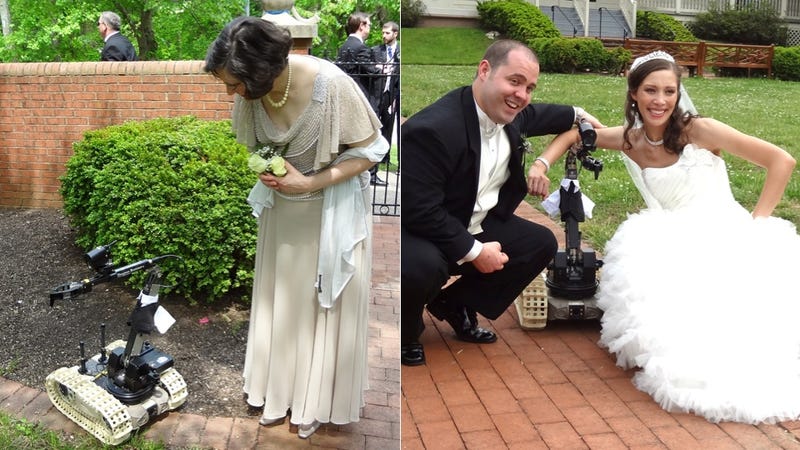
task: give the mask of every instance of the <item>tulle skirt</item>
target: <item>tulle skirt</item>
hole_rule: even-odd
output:
[[[604,310],[600,343],[616,355],[618,365],[624,368],[640,367],[632,380],[637,388],[650,394],[665,410],[695,413],[715,422],[771,423],[800,417],[800,291],[800,239],[792,223],[776,218],[753,219],[744,209],[733,208],[714,212],[688,209],[674,211],[648,210],[629,216],[606,246],[597,303]]]

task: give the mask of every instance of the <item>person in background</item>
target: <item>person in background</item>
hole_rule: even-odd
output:
[[[366,12],[355,12],[349,16],[346,26],[347,37],[337,52],[337,65],[357,81],[365,94],[369,97],[373,75],[381,74],[381,67],[377,66],[372,52],[365,42],[369,35],[371,28],[371,18]]]
[[[337,64],[357,82],[369,100],[374,111],[378,114],[379,108],[378,101],[372,93],[380,82],[383,66],[377,65],[372,50],[364,43],[369,35],[371,27],[371,18],[366,12],[356,12],[350,15],[346,27],[348,36],[337,52]],[[377,176],[377,166],[370,168],[370,184],[378,186],[387,186],[386,182]]]
[[[400,59],[400,48],[398,40],[399,27],[397,23],[389,21],[382,26],[382,37],[383,43],[372,48],[375,62],[383,65],[382,73],[384,76],[378,78],[378,82],[374,86],[373,95],[377,99],[373,101],[378,104],[378,113],[383,125],[382,131],[385,138],[390,142],[396,116],[396,110],[399,103],[400,91],[399,87]]]
[[[514,212],[527,193],[523,162],[525,137],[565,132],[583,119],[598,127],[603,125],[579,107],[551,104],[531,104],[531,94],[538,84],[539,64],[535,53],[521,42],[500,39],[491,45],[480,62],[472,85],[455,89],[408,119],[401,127],[401,140],[405,154],[402,174],[401,259],[401,364],[414,366],[426,363],[419,337],[424,329],[422,314],[424,307],[437,319],[447,321],[459,340],[476,343],[496,342],[495,333],[478,326],[478,313],[490,319],[498,318],[531,281],[554,258],[558,241],[548,228],[516,216]],[[549,181],[542,180],[530,194],[542,197],[548,193]],[[548,161],[540,158],[533,163],[545,170],[550,167]],[[452,275],[460,275],[456,281],[443,288]]]
[[[636,59],[629,70],[625,106],[625,125],[595,130],[597,147],[618,151],[647,208],[628,216],[605,246],[603,272],[597,294],[598,305],[603,311],[600,344],[616,354],[617,364],[625,369],[639,367],[632,380],[638,389],[648,393],[666,410],[698,414],[713,422],[773,423],[800,419],[800,402],[795,394],[800,391],[800,331],[796,325],[800,310],[800,294],[791,287],[800,270],[800,239],[793,223],[771,216],[793,174],[795,160],[788,152],[769,142],[741,132],[717,120],[698,116],[682,85],[680,68],[669,53],[657,51]],[[747,210],[735,200],[728,177],[723,151],[757,165],[763,185],[752,212]],[[579,141],[578,133],[570,131],[557,137],[542,154],[553,162]],[[529,180],[531,189],[544,177],[542,167],[530,167]]]
[[[322,423],[345,424],[358,421],[368,378],[368,310],[371,275],[371,210],[367,169],[383,158],[389,146],[380,133],[380,122],[356,82],[332,63],[309,55],[290,54],[292,39],[287,30],[257,17],[240,17],[227,24],[208,50],[204,69],[217,77],[234,97],[232,124],[237,140],[254,153],[284,158],[286,170],[260,171],[248,199],[259,222],[251,310],[244,371],[244,389],[249,406],[264,408],[259,423],[266,426],[280,424],[288,417],[302,439],[310,437]]]
[[[121,24],[121,19],[117,14],[109,11],[102,12],[98,20],[98,29],[101,36],[104,40],[104,46],[101,52],[101,61],[137,61],[137,55],[133,45],[126,37],[119,33]]]

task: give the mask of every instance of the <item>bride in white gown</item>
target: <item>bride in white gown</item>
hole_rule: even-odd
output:
[[[648,207],[624,221],[605,248],[603,274],[597,296],[603,310],[601,344],[617,355],[617,364],[624,368],[639,367],[632,382],[641,390],[648,393],[667,410],[693,412],[714,422],[729,421],[752,423],[799,419],[800,411],[800,292],[795,281],[800,274],[800,237],[790,222],[770,216],[791,177],[795,162],[789,154],[773,144],[742,133],[718,121],[686,113],[678,106],[681,95],[680,71],[668,53],[658,52],[636,59],[629,74],[625,121],[633,126],[596,129],[599,148],[622,150],[630,174]],[[719,156],[722,149],[766,169],[765,183],[754,210],[750,213],[735,201],[730,189],[725,163]],[[573,130],[557,137],[541,156],[553,162],[580,139]],[[547,177],[538,163],[529,170],[529,190]]]

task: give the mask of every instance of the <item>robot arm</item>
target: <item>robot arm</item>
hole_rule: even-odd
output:
[[[149,259],[145,259],[115,269],[111,259],[110,249],[113,243],[95,248],[84,256],[89,266],[97,273],[91,278],[87,278],[80,281],[73,281],[62,284],[52,289],[50,293],[50,306],[52,307],[56,300],[69,299],[91,291],[94,286],[120,278],[126,277],[137,271],[154,267],[160,261],[169,258],[180,258],[175,255],[164,255]]]

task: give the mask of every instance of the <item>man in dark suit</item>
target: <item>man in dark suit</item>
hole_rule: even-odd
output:
[[[527,193],[542,197],[548,194],[549,179],[543,175],[526,180],[523,167],[524,137],[560,133],[569,129],[582,118],[597,126],[602,126],[595,118],[572,106],[549,104],[530,104],[530,96],[538,81],[539,69],[538,59],[528,47],[516,41],[504,40],[493,43],[487,50],[472,85],[454,90],[408,119],[400,129],[405,156],[402,177],[401,254],[401,362],[406,365],[424,364],[425,356],[419,337],[424,329],[422,314],[424,306],[437,319],[447,321],[461,341],[490,344],[496,340],[495,334],[478,326],[477,312],[490,319],[498,318],[520,293],[546,266],[556,253],[558,241],[549,229],[516,216],[514,212]],[[549,168],[549,162],[539,158],[534,163]],[[452,275],[460,275],[457,280],[443,288]]]
[[[101,61],[136,61],[137,57],[135,49],[129,40],[119,33],[121,22],[120,17],[116,14],[109,11],[104,11],[101,15],[98,21],[98,29],[101,36],[104,40],[104,46],[101,53]]]
[[[377,79],[376,75],[381,74],[381,67],[377,65],[371,50],[365,43],[370,33],[371,23],[369,15],[363,12],[357,12],[350,15],[346,27],[348,36],[337,52],[337,65],[358,82],[367,98],[371,100],[370,94],[372,81]],[[377,110],[377,104],[373,104],[373,108]]]
[[[391,141],[399,96],[400,48],[398,41],[399,25],[391,21],[384,24],[382,30],[382,37],[383,43],[372,48],[375,62],[383,63],[382,76],[374,83],[372,95],[375,99],[374,102],[378,104],[378,112],[382,125],[382,134],[390,143]]]
[[[338,51],[336,63],[340,68],[351,76],[359,85],[376,113],[380,116],[379,109],[379,101],[373,94],[380,79],[383,65],[377,65],[372,51],[365,43],[371,28],[371,21],[369,15],[363,12],[356,12],[351,14],[346,25],[348,36]],[[386,182],[377,176],[377,165],[370,168],[370,184],[380,186],[387,186]]]

